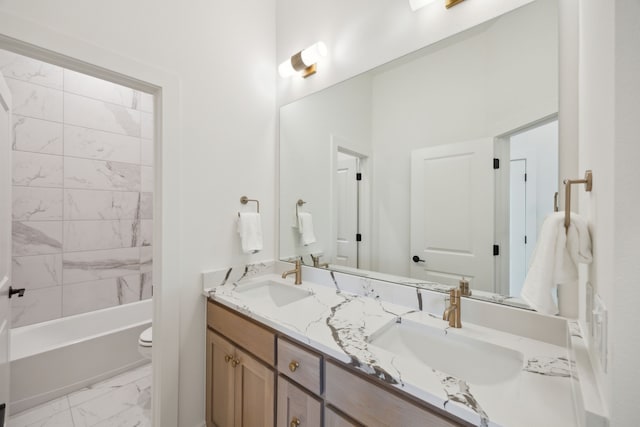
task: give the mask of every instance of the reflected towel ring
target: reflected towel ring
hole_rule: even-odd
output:
[[[303,201],[302,199],[298,199],[298,201],[296,203],[296,220],[299,220],[299,217],[298,212],[299,214],[298,208],[302,206],[308,202]]]

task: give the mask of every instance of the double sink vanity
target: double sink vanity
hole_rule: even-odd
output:
[[[443,311],[453,305],[443,294],[302,266],[302,283],[296,286],[294,276],[283,278],[283,273],[291,269],[291,263],[278,262],[227,269],[203,274],[207,307],[207,425],[349,426],[368,425],[409,426],[580,426],[574,391],[577,380],[570,342],[572,334],[566,320],[464,298],[459,307],[462,327],[456,329],[443,319]]]

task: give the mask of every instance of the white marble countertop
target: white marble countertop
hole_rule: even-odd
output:
[[[467,323],[462,312],[462,329],[449,328],[448,323],[431,314],[373,298],[341,291],[337,284],[334,288],[303,281],[299,288],[307,290],[312,296],[277,308],[268,302],[247,298],[236,289],[267,279],[282,282],[294,287],[292,278],[284,280],[277,274],[262,274],[246,270],[238,279],[229,278],[230,270],[218,286],[204,289],[206,296],[251,318],[379,379],[459,418],[479,426],[557,426],[568,427],[577,426],[572,388],[575,377],[567,348]],[[371,336],[389,324],[397,322],[399,318],[441,329],[443,334],[455,334],[476,339],[520,352],[522,356],[522,368],[509,378],[477,383],[432,369],[416,359],[391,353],[369,343]],[[473,365],[473,359],[465,362]]]

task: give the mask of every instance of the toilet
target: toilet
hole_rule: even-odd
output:
[[[138,350],[141,355],[147,359],[151,359],[152,353],[152,327],[149,327],[142,332],[139,337],[138,344]]]

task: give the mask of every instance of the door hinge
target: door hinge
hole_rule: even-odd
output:
[[[493,256],[499,256],[499,245],[493,245]]]
[[[527,173],[525,173],[524,176],[524,181],[527,182]]]
[[[362,235],[361,233],[357,233],[356,236],[356,241],[358,242],[362,241]]]
[[[500,161],[499,158],[494,158],[493,161],[493,169],[499,169],[500,165]]]
[[[527,237],[525,234],[524,239],[524,243],[527,244]]]
[[[361,181],[362,179],[362,173],[358,172],[357,174],[356,172],[356,181]]]

